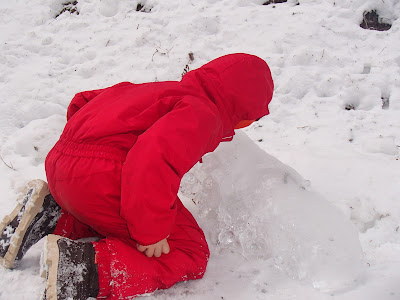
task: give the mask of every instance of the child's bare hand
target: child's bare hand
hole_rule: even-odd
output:
[[[148,257],[152,257],[154,255],[155,257],[159,257],[163,254],[167,254],[170,252],[170,248],[166,238],[154,244],[145,246],[137,244],[137,248],[138,250],[143,253]]]

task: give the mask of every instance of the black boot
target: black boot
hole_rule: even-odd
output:
[[[99,285],[97,265],[95,262],[95,249],[91,242],[83,242],[75,241],[55,235],[50,234],[46,239],[45,247],[41,259],[41,276],[47,279],[46,289],[42,299],[49,300],[85,300],[90,297],[96,298],[99,291]]]
[[[50,194],[48,188],[47,183],[41,180],[34,180],[29,182],[22,197],[17,200],[17,204],[12,213],[5,217],[0,224],[0,264],[7,268],[14,268],[15,262],[21,260],[30,247],[36,243],[45,236],[53,232],[56,226],[60,215],[61,209]]]

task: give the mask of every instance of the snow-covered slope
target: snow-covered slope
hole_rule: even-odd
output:
[[[65,6],[63,0],[8,0],[0,2],[0,169],[0,219],[12,208],[18,192],[29,179],[45,177],[43,164],[46,154],[57,139],[65,123],[66,108],[75,93],[83,90],[101,88],[123,81],[142,82],[160,80],[179,80],[185,69],[194,69],[214,58],[228,53],[245,52],[257,55],[269,62],[275,82],[275,94],[270,108],[271,114],[237,135],[231,144],[221,145],[218,151],[205,157],[203,165],[197,165],[182,181],[181,195],[205,231],[213,253],[204,280],[178,284],[169,290],[156,292],[147,299],[332,299],[345,300],[400,299],[400,207],[398,203],[400,192],[400,19],[400,2],[396,0],[290,0],[286,3],[263,5],[264,0],[141,0],[78,0],[78,4]],[[45,286],[39,275],[39,258],[42,244],[38,243],[14,271],[0,269],[0,299],[37,299]],[[364,30],[360,26],[365,11],[376,10],[383,22],[392,24],[390,31]],[[56,17],[64,9],[77,10],[79,14],[67,11]],[[137,12],[138,2],[144,7]]]

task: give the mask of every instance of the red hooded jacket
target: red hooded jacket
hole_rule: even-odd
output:
[[[79,93],[73,99],[68,109],[67,117],[68,121],[60,140],[69,143],[91,145],[106,145],[127,155],[122,169],[120,215],[127,221],[129,232],[132,238],[142,245],[154,244],[168,236],[176,214],[176,207],[175,203],[181,179],[201,158],[204,154],[213,151],[222,140],[231,140],[234,134],[234,127],[240,120],[253,120],[269,114],[268,105],[273,95],[273,83],[270,71],[266,63],[258,57],[246,54],[231,54],[214,60],[200,68],[186,74],[180,82],[163,82],[136,84],[126,82],[104,89]]]

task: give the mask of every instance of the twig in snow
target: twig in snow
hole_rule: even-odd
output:
[[[190,66],[189,66],[194,60],[194,56],[193,52],[189,52],[188,55],[188,61],[181,75],[182,77],[187,73],[190,71]]]
[[[3,163],[9,168],[15,171],[17,170],[12,166],[12,163],[11,166],[7,164],[4,160],[0,154],[0,158]]]
[[[380,52],[378,55],[380,55],[387,47],[386,45]]]
[[[152,62],[154,59],[155,54],[158,52],[158,49],[156,49],[152,56]]]
[[[162,50],[156,49],[157,50],[153,53],[152,60],[153,61],[154,56],[157,52],[158,53],[163,56],[165,55],[169,55],[169,52],[172,50],[173,46],[169,49],[165,50],[160,51]]]

